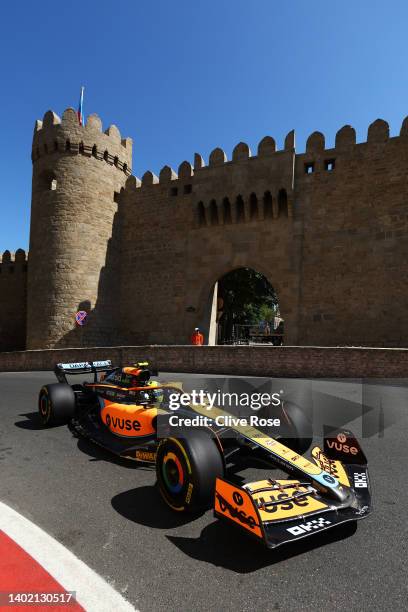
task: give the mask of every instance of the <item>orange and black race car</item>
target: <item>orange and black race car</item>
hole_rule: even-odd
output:
[[[126,367],[113,367],[111,361],[106,361],[58,364],[54,369],[59,383],[44,386],[39,393],[39,415],[44,426],[68,423],[75,435],[87,438],[121,457],[155,465],[159,492],[168,506],[178,512],[199,512],[213,506],[216,516],[239,527],[270,548],[294,541],[337,525],[366,517],[371,509],[370,485],[366,457],[353,434],[346,430],[333,431],[325,437],[323,450],[315,445],[309,459],[303,455],[311,443],[311,428],[302,410],[296,405],[282,402],[277,410],[284,427],[280,429],[280,436],[273,437],[221,409],[203,404],[183,402],[177,413],[186,426],[177,427],[172,423],[174,415],[172,402],[183,390],[174,383],[160,383],[150,378],[157,375],[145,361]],[[237,455],[255,456],[272,467],[282,469],[290,476],[284,480],[271,478],[237,485],[229,468]],[[69,385],[66,376],[71,374],[93,375],[93,381]],[[187,427],[195,422],[199,425]]]

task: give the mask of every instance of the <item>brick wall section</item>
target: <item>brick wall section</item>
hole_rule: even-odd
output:
[[[355,144],[355,131],[350,127],[339,131],[334,149],[325,149],[323,135],[316,133],[309,138],[306,153],[296,157],[295,186],[295,215],[302,219],[303,226],[302,269],[300,284],[300,334],[297,342],[302,345],[319,344],[323,345],[408,346],[407,312],[408,296],[405,270],[408,265],[408,184],[406,178],[406,161],[408,153],[408,141],[405,121],[399,137],[389,138],[389,128],[386,122],[378,120],[369,127],[367,142]],[[305,163],[314,163],[314,173],[306,174]],[[336,166],[330,171],[325,167],[331,159]]]
[[[288,343],[297,344],[300,249],[299,226],[292,216],[292,192],[295,151],[289,138],[283,151],[275,151],[275,143],[268,141],[260,145],[257,156],[250,157],[249,149],[242,143],[234,150],[232,161],[226,161],[226,156],[220,148],[212,152],[207,166],[197,160],[193,168],[187,161],[181,164],[177,173],[165,165],[158,178],[150,172],[145,173],[141,182],[131,177],[122,196],[121,292],[121,342],[181,344],[187,342],[195,326],[203,326],[212,290],[216,281],[231,270],[241,267],[250,267],[264,274],[277,290],[281,310],[285,317]],[[279,211],[278,201],[280,192],[286,193],[286,205]],[[198,206],[205,208],[205,221],[198,218]],[[237,216],[237,201],[242,201],[242,216]],[[230,219],[225,219],[226,203],[230,211]],[[266,193],[270,197],[269,207],[264,201]]]
[[[115,365],[123,365],[147,358],[162,371],[236,375],[283,377],[396,378],[408,377],[408,349],[357,348],[349,347],[332,348],[328,347],[256,347],[234,346],[230,347],[154,346],[111,347],[35,350],[0,353],[0,371],[20,371],[51,370],[57,362],[79,362],[89,360],[111,359]]]

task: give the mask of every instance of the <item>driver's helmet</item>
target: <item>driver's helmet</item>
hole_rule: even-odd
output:
[[[147,368],[143,368],[136,366],[131,366],[129,367],[123,367],[122,372],[124,377],[128,383],[128,387],[143,387],[147,386],[150,378],[150,372]]]
[[[146,403],[161,403],[163,399],[163,393],[161,388],[159,388],[159,382],[154,380],[150,380],[151,373],[149,369],[145,367],[145,363],[127,367],[122,369],[122,377],[126,382],[126,386],[130,388],[141,388],[138,390],[134,389],[138,395],[137,401],[143,404]]]

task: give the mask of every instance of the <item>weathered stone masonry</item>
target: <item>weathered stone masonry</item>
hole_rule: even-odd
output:
[[[115,125],[102,134],[100,119],[91,115],[85,128],[78,125],[75,111],[67,109],[61,120],[51,111],[36,126],[33,144],[33,185],[27,303],[27,348],[153,343],[186,344],[194,325],[206,325],[214,284],[226,272],[245,265],[264,273],[277,291],[288,344],[325,345],[407,346],[408,342],[408,297],[407,274],[408,252],[408,119],[404,120],[399,137],[390,137],[387,123],[379,119],[369,126],[367,141],[357,144],[354,128],[346,126],[337,132],[334,149],[325,149],[325,137],[317,131],[309,137],[304,154],[296,154],[294,132],[287,135],[283,150],[276,150],[275,140],[268,136],[260,142],[255,156],[244,142],[236,146],[229,162],[222,148],[212,151],[207,166],[197,153],[193,165],[185,160],[176,171],[165,165],[158,177],[147,171],[141,181],[131,175],[132,155],[130,138],[123,141]],[[21,348],[22,325],[17,324],[19,337],[1,336],[0,349]],[[84,329],[74,329],[73,315],[79,307],[90,310],[89,321]],[[22,301],[19,308],[8,308],[7,320],[21,320],[25,307]],[[5,304],[9,277],[3,275],[1,299]],[[0,314],[0,329],[4,329],[4,309]],[[39,307],[45,314],[39,321]]]

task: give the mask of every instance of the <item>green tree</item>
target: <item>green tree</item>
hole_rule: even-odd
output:
[[[219,295],[223,300],[223,314],[220,321],[222,330],[222,341],[231,340],[233,324],[241,324],[254,325],[263,320],[272,321],[278,302],[274,289],[265,276],[249,268],[239,268],[225,275],[219,282]]]

